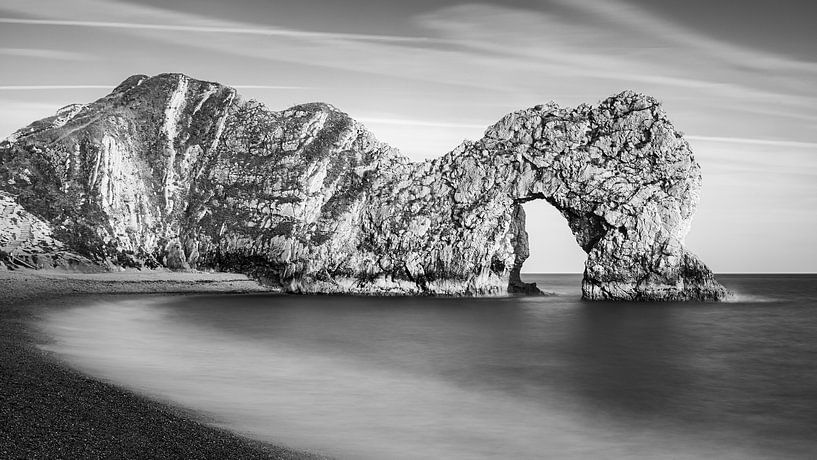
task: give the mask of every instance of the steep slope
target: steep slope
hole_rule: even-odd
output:
[[[374,138],[363,126],[328,104],[305,104],[277,113],[256,102],[242,100],[233,89],[175,74],[130,77],[106,97],[87,105],[70,106],[15,133],[0,146],[0,185],[30,212],[50,223],[55,237],[76,253],[98,262],[137,266],[210,267],[246,273],[291,292],[490,294],[539,291],[518,277],[528,251],[522,202],[544,198],[561,211],[588,256],[582,292],[588,299],[719,299],[727,294],[709,270],[682,246],[698,199],[702,175],[687,145],[653,99],[632,93],[619,94],[594,107],[584,105],[570,111],[551,104],[509,114],[487,130],[483,140],[468,142],[438,159],[414,164]]]

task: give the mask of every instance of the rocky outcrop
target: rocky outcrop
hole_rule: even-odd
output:
[[[0,191],[0,270],[5,270],[11,268],[28,268],[32,269],[55,268],[87,270],[93,269],[94,265],[89,260],[65,250],[63,243],[53,238],[51,226],[47,223],[23,209],[8,193]]]
[[[91,104],[70,106],[13,134],[0,148],[0,187],[14,195],[17,203],[53,227],[53,236],[74,252],[99,263],[136,266],[209,267],[245,273],[292,293],[441,294],[456,295],[538,291],[518,275],[529,252],[522,203],[541,198],[558,208],[588,256],[582,289],[586,299],[658,300],[719,299],[727,295],[709,270],[682,245],[698,200],[702,176],[688,146],[653,98],[626,92],[592,106],[567,109],[550,104],[514,112],[487,129],[484,137],[433,160],[414,164],[374,138],[363,126],[328,104],[305,104],[278,112],[239,97],[234,89],[176,74],[132,76],[109,95]]]

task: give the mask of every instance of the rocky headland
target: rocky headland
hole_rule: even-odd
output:
[[[465,142],[451,152],[430,161],[412,162],[376,139],[364,126],[329,104],[310,103],[275,112],[256,101],[242,99],[233,88],[176,74],[136,75],[125,80],[108,95],[92,103],[71,105],[14,133],[0,145],[0,268],[208,268],[244,274],[291,293],[478,295],[539,292],[535,285],[523,283],[519,275],[529,250],[522,202],[545,199],[564,215],[579,244],[588,255],[582,288],[586,299],[647,300],[720,300],[728,294],[703,263],[683,246],[701,190],[701,173],[688,145],[654,99],[627,91],[598,103],[566,109],[552,103],[510,113],[488,128],[482,140]]]

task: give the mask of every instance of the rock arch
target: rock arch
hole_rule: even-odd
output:
[[[533,289],[521,281],[518,274],[529,252],[522,203],[541,198],[561,211],[582,249],[588,254],[582,290],[586,299],[684,300],[691,299],[720,299],[727,292],[715,281],[711,272],[682,246],[700,194],[701,174],[687,143],[673,127],[655,99],[628,92],[606,100],[596,107],[584,105],[570,111],[551,104],[510,114],[488,129],[480,142],[467,142],[451,153],[439,159],[395,174],[402,182],[392,179],[374,188],[401,190],[390,199],[375,200],[388,209],[416,209],[409,217],[395,220],[411,229],[425,227],[420,222],[431,221],[423,235],[424,246],[419,252],[407,251],[409,258],[422,258],[421,268],[406,267],[413,278],[446,279],[450,273],[467,272],[484,277],[483,286],[491,291],[493,275],[497,277],[498,290],[529,292]],[[489,248],[481,266],[461,267],[459,260],[480,260],[480,249]],[[457,256],[429,262],[427,258],[453,247]],[[430,204],[411,199],[427,196],[430,187],[436,189]],[[433,218],[449,208],[452,216],[447,220]],[[432,291],[438,287],[431,282],[427,285]]]
[[[587,255],[582,290],[586,299],[659,300],[721,299],[728,294],[706,267],[682,245],[699,197],[702,176],[688,145],[654,99],[626,91],[597,105],[566,109],[550,103],[510,114],[488,129],[481,140],[464,142],[451,153],[415,164],[374,138],[363,126],[328,104],[304,104],[278,112],[242,98],[231,88],[177,74],[130,77],[105,98],[61,112],[22,129],[0,144],[0,182],[26,210],[58,227],[65,247],[103,264],[198,266],[246,273],[289,292],[322,293],[469,295],[533,292],[536,287],[523,283],[518,275],[529,252],[522,202],[544,199],[560,211]],[[16,180],[24,172],[32,181]]]

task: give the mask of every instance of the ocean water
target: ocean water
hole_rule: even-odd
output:
[[[735,303],[648,304],[581,302],[578,275],[530,275],[526,278],[557,294],[551,297],[465,298],[384,298],[275,295],[142,297],[50,310],[39,323],[53,340],[43,346],[82,371],[156,399],[198,411],[213,423],[258,439],[336,457],[353,459],[606,458],[813,458],[817,453],[817,275],[722,275],[718,279],[739,294]]]

